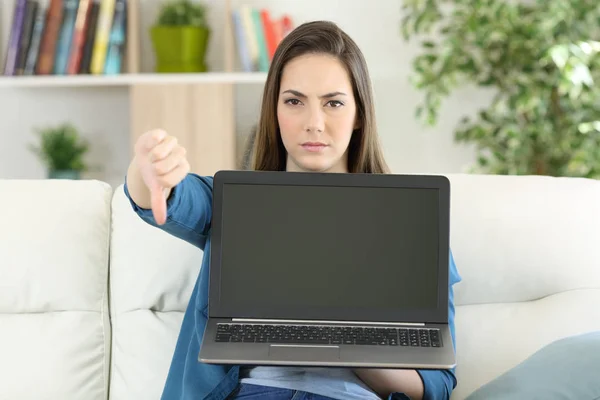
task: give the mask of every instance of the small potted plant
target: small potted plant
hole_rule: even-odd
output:
[[[156,71],[161,73],[206,72],[208,69],[205,62],[205,58],[210,34],[210,30],[206,20],[206,7],[201,3],[188,0],[170,0],[162,5],[155,25],[151,27],[150,34],[156,57]]]
[[[34,152],[47,167],[48,174],[48,178],[53,179],[80,179],[81,173],[87,171],[88,167],[83,159],[89,149],[89,145],[87,141],[81,138],[76,128],[72,124],[64,123],[58,126],[36,130],[36,132],[40,139],[39,145],[30,145],[30,149]]]

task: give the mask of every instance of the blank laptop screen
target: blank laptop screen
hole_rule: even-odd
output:
[[[302,319],[320,319],[393,320],[393,316],[406,311],[435,310],[438,306],[439,194],[437,189],[230,184],[223,187],[221,257],[219,297],[222,309],[232,310],[233,317]]]

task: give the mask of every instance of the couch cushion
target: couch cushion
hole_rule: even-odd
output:
[[[107,400],[110,334],[107,292],[111,187],[98,181],[26,180],[0,180],[0,258],[0,386],[0,399],[66,399],[83,398],[91,400]]]
[[[531,400],[576,399],[585,400],[600,399],[600,381],[599,377],[600,365],[600,331],[586,334],[573,336],[556,341],[543,348],[517,366],[478,390],[470,396],[467,400],[503,400],[526,399]]]
[[[456,263],[463,280],[456,290],[456,304],[460,305],[534,300],[565,291],[583,288],[600,287],[600,269],[598,265],[600,258],[600,229],[600,181],[571,178],[558,178],[537,176],[449,175],[452,193],[451,206],[451,240]]]
[[[536,301],[465,306],[458,307],[456,314],[457,348],[457,372],[458,385],[453,396],[453,400],[462,399],[481,386],[491,381],[523,361],[541,348],[558,339],[574,335],[600,330],[600,289],[582,289],[556,294]]]
[[[113,213],[110,270],[111,310],[113,330],[113,348],[111,378],[111,400],[145,399],[158,399],[161,395],[183,316],[200,268],[203,251],[144,222],[134,212],[120,185],[116,190],[113,200]]]

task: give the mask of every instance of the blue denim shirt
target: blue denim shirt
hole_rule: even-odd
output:
[[[157,225],[150,210],[140,208],[132,201],[125,182],[124,190],[134,210],[144,221],[196,246],[204,252],[201,269],[185,313],[161,399],[166,400],[224,400],[237,387],[239,380],[239,366],[206,364],[198,361],[198,356],[207,320],[211,222],[212,218],[212,196],[213,178],[189,173],[172,191],[167,202],[167,222],[161,226]],[[417,370],[424,383],[424,400],[448,400],[457,383],[454,370]],[[453,285],[461,280],[457,271],[451,252],[449,270],[449,322],[453,339],[455,338]],[[388,400],[408,399],[403,393],[391,393]]]

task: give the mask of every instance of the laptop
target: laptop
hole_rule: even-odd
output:
[[[450,186],[448,179],[442,176],[242,171],[220,171],[214,175],[208,319],[198,358],[200,362],[214,364],[309,366],[330,367],[448,369],[455,367],[455,353],[448,321],[448,286]]]

